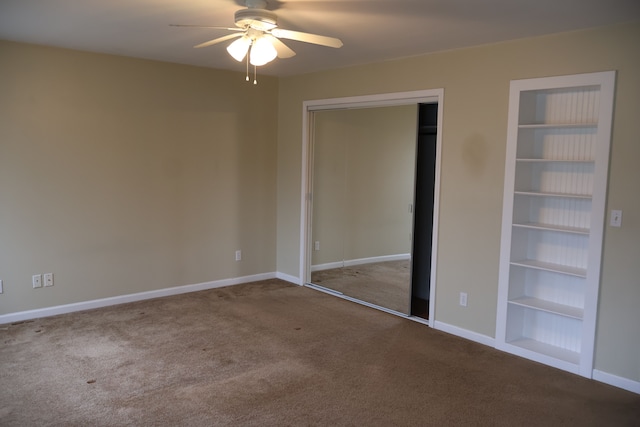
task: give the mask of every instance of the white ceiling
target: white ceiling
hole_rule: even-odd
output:
[[[295,41],[286,41],[287,45],[298,53],[294,58],[278,59],[259,70],[262,74],[286,76],[400,58],[445,50],[547,34],[640,20],[640,0],[267,0],[269,9],[278,13],[278,27],[341,38],[345,45],[339,49],[317,46]],[[230,42],[199,49],[191,46],[229,33],[222,30],[172,27],[168,24],[195,24],[234,27],[234,11],[245,7],[243,0],[0,0],[0,39],[9,40],[224,69],[244,71],[244,66],[231,58],[224,49]]]

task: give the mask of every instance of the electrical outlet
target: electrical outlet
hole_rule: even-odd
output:
[[[53,273],[48,273],[44,274],[44,286],[46,287],[50,287],[54,285],[53,277]]]
[[[42,274],[32,275],[32,284],[33,288],[41,288],[42,286]]]
[[[242,257],[242,255],[241,250],[236,250],[235,255],[235,260],[237,261],[241,261]]]
[[[465,307],[467,306],[467,293],[463,292],[460,292],[459,301],[459,305]]]
[[[320,249],[320,243],[319,241],[315,241],[314,247],[315,251],[319,251]]]

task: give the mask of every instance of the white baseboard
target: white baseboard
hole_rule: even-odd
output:
[[[311,272],[319,271],[336,268],[347,267],[365,264],[381,262],[404,260],[410,260],[411,254],[407,253],[405,254],[398,254],[374,257],[356,259],[334,262],[323,264],[311,265]]]
[[[193,292],[276,278],[298,285],[303,285],[298,277],[278,272],[274,272],[208,282],[174,287],[106,298],[57,306],[0,315],[0,324],[5,324],[92,309],[156,298]],[[491,337],[471,331],[439,321],[435,321],[432,326],[435,329],[495,348],[495,339]],[[635,393],[640,394],[640,382],[594,369],[592,373],[592,378],[597,381]],[[376,306],[365,304],[369,306],[396,314],[401,314]]]
[[[492,347],[495,347],[495,339],[491,337],[461,328],[444,323],[439,321],[435,321],[433,328],[445,332],[476,342]],[[616,387],[635,393],[640,394],[640,381],[636,381],[594,369],[592,373],[592,379]]]
[[[444,323],[436,320],[433,327],[438,330],[458,336],[472,341],[492,347],[495,347],[495,339],[491,337],[471,331],[455,326]]]
[[[345,266],[352,266],[372,263],[381,262],[395,261],[404,260],[409,260],[411,256],[408,252],[405,254],[399,254],[382,256],[349,260],[345,260]]]
[[[337,261],[339,262],[334,262],[322,264],[313,265],[310,267],[310,271],[313,272],[331,269],[344,267],[344,261]]]
[[[635,393],[640,394],[640,382],[621,377],[608,373],[598,370],[594,369],[592,373],[592,378],[597,381],[623,389]]]
[[[0,324],[4,324],[69,313],[126,303],[162,297],[217,288],[276,278],[278,273],[264,273],[254,275],[195,284],[180,286],[112,297],[32,310],[5,314],[0,316]]]
[[[276,278],[298,285],[303,285],[299,277],[294,276],[279,272],[276,272]]]

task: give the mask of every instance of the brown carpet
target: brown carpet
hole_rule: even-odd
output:
[[[348,296],[405,314],[410,314],[411,287],[410,266],[410,260],[399,260],[364,264],[353,266],[317,271],[312,273],[310,282],[332,290],[338,291]]]
[[[640,426],[640,396],[635,394],[519,358],[433,329],[427,326],[305,288],[272,280],[122,305],[0,327],[0,426],[209,426],[216,425],[257,426],[317,425],[344,426],[443,426],[452,425],[497,426]]]

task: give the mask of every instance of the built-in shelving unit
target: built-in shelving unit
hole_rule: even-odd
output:
[[[496,337],[497,348],[588,377],[592,375],[593,356],[604,220],[615,72],[604,72],[569,76],[511,81],[505,182]]]

